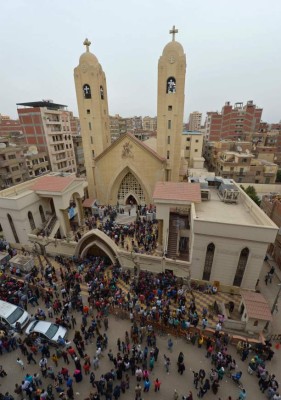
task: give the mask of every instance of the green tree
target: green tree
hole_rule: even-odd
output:
[[[251,185],[246,188],[244,188],[241,184],[241,187],[250,198],[259,206],[260,206],[261,202],[260,198],[258,196],[254,187],[255,186],[251,186]]]

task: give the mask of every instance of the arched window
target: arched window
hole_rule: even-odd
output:
[[[215,249],[215,247],[214,243],[210,243],[207,247],[206,253],[204,266],[203,277],[202,279],[208,281],[210,280],[210,278],[212,267]]]
[[[141,185],[137,180],[134,175],[130,172],[128,172],[123,179],[119,188],[118,195],[118,201],[120,201],[123,205],[126,198],[127,200],[128,194],[135,195],[137,199],[138,198],[141,203],[145,203],[145,195]]]
[[[104,98],[104,91],[103,86],[100,86],[100,96],[103,101]]]
[[[248,259],[249,254],[249,250],[247,247],[242,249],[240,255],[236,272],[235,277],[233,282],[233,286],[240,286],[242,282]]]
[[[46,221],[43,208],[42,205],[39,205],[39,210],[41,218],[42,223],[44,223]]]
[[[14,238],[16,243],[19,243],[19,239],[14,225],[12,218],[9,213],[8,215],[7,213],[7,216],[11,229],[13,233]]]
[[[85,99],[91,99],[91,90],[90,85],[86,84],[85,84],[83,86],[83,94]]]
[[[28,213],[28,217],[31,229],[32,230],[36,229],[36,227],[32,213],[32,212],[29,211]]]
[[[173,77],[169,77],[167,80],[166,89],[166,93],[172,94],[170,93],[176,93],[176,79]]]

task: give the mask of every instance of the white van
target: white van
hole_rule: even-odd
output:
[[[27,325],[30,319],[30,314],[20,307],[5,301],[0,300],[0,322],[3,324],[12,328],[16,328],[16,324],[20,322],[22,328]]]

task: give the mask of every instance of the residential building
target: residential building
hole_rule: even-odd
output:
[[[156,131],[157,129],[157,117],[153,117],[145,116],[144,118],[143,116],[142,122],[143,130],[148,131]]]
[[[83,148],[82,139],[83,138],[79,135],[75,135],[77,136],[73,136],[74,154],[75,154],[77,169],[77,175],[80,176],[85,176],[86,174],[85,161]]]
[[[190,113],[189,117],[189,121],[188,126],[190,131],[198,131],[201,127],[202,113],[198,112],[199,111],[195,111],[191,113]]]
[[[14,144],[9,142],[9,138],[0,138],[0,185],[1,189],[9,187],[17,184],[23,182],[29,178],[28,172],[24,155],[24,151],[23,148]]]
[[[11,137],[14,135],[21,135],[22,133],[22,128],[19,120],[16,120],[12,119],[8,116],[7,116],[0,114],[0,136],[4,136]]]
[[[73,146],[71,123],[72,113],[66,110],[66,106],[60,104],[54,103],[50,100],[43,100],[34,102],[22,103],[17,104],[18,108],[18,113],[20,121],[24,134],[26,142],[29,146],[34,145],[37,147],[39,153],[47,153],[52,171],[72,172],[76,172],[76,164]]]
[[[203,138],[203,133],[196,131],[184,130],[182,133],[182,156],[187,162],[188,167],[191,168],[196,168],[196,166],[200,161],[203,165],[204,163],[204,159],[202,158]]]
[[[253,133],[259,131],[262,113],[262,109],[257,107],[250,99],[245,105],[242,103],[237,103],[233,106],[228,102],[226,102],[222,109],[221,113],[217,112],[207,112],[206,124],[205,130],[206,140],[211,141],[217,141],[228,138],[233,140],[244,139],[245,135],[249,133]]]
[[[248,152],[222,151],[217,159],[217,162],[215,168],[215,174],[224,178],[228,179],[232,179],[239,183],[264,183],[266,184],[275,183],[278,168],[277,164],[272,163],[268,161],[260,159],[255,159],[253,154]]]
[[[46,152],[42,152],[38,153],[36,146],[31,146],[25,151],[24,156],[30,180],[32,178],[34,178],[40,176],[49,172],[50,172],[50,166],[48,156]]]

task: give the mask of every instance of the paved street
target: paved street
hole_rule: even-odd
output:
[[[196,395],[192,382],[193,377],[192,370],[198,370],[203,367],[206,371],[210,371],[211,365],[209,359],[205,358],[205,349],[199,349],[180,340],[174,339],[174,350],[170,355],[172,363],[170,373],[166,374],[164,367],[163,356],[164,353],[168,354],[167,345],[167,337],[160,337],[157,342],[160,349],[159,357],[151,376],[152,381],[158,377],[162,383],[159,394],[154,392],[152,387],[149,393],[143,393],[143,399],[153,399],[157,398],[165,400],[172,399],[174,390],[177,389],[180,395],[187,394],[190,388]],[[12,393],[16,382],[19,383],[24,375],[17,364],[16,361],[17,356],[23,357],[18,350],[1,356],[1,361],[8,374],[6,378],[1,378],[1,390],[3,394],[7,389]],[[118,320],[114,317],[110,317],[108,334],[109,340],[109,346],[116,355],[117,349],[116,341],[119,336],[123,340],[125,330],[130,330],[130,321]],[[256,400],[265,399],[265,395],[259,391],[256,376],[250,376],[247,372],[247,363],[244,363],[237,358],[239,367],[243,372],[242,381],[246,389],[248,394],[247,398]],[[233,396],[233,400],[237,398],[238,389],[234,383],[225,378],[222,382],[217,397],[209,393],[203,398],[210,399],[217,399],[226,400],[228,395]],[[89,382],[89,377],[84,375],[82,383],[74,384],[75,399],[84,399],[89,393],[91,389]],[[184,353],[186,369],[182,377],[177,373],[176,362],[180,350]],[[278,354],[279,357],[274,357],[272,361],[268,363],[268,371],[276,373],[280,382],[280,355]],[[99,378],[100,374],[109,371],[113,365],[109,361],[105,350],[105,355],[101,362],[101,367],[96,373],[96,377]],[[131,377],[130,389],[125,395],[121,394],[121,399],[129,400],[134,399],[134,388],[136,381],[135,377]],[[33,373],[39,371],[39,365],[26,365],[24,373]],[[92,357],[95,352],[95,348],[94,344],[89,344],[86,351]],[[68,370],[73,374],[75,368],[72,360]],[[47,378],[44,383],[45,388],[51,381]],[[230,351],[232,355],[236,355],[236,351],[233,347]],[[61,359],[58,364],[60,368],[64,365]],[[74,331],[72,330],[69,335],[72,340]],[[36,356],[37,361],[39,362],[40,357]],[[48,362],[52,366],[50,358]]]

